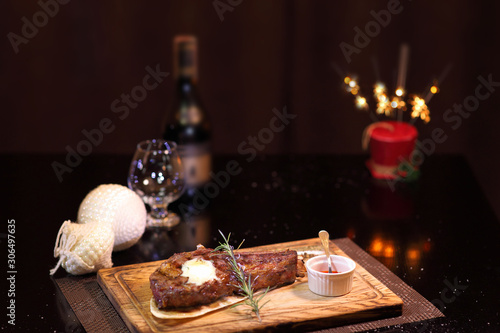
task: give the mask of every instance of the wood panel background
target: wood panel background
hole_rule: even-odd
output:
[[[214,128],[213,148],[216,153],[236,153],[239,144],[269,125],[273,108],[286,108],[298,117],[267,145],[262,153],[361,153],[361,132],[372,120],[364,113],[355,111],[351,97],[345,95],[339,87],[340,80],[332,64],[358,74],[365,85],[370,86],[378,76],[390,86],[395,82],[399,45],[406,41],[412,46],[407,85],[408,91],[419,92],[450,63],[454,66],[443,83],[441,93],[435,96],[430,104],[433,119],[430,125],[418,124],[421,139],[429,138],[433,128],[442,128],[448,136],[446,142],[436,145],[436,152],[459,152],[467,156],[495,208],[500,212],[500,178],[497,174],[500,160],[494,152],[500,147],[500,138],[498,133],[500,94],[495,92],[454,131],[443,119],[443,113],[473,94],[478,83],[477,77],[492,74],[494,81],[500,81],[498,61],[500,24],[495,15],[500,11],[498,2],[465,0],[450,2],[400,0],[401,13],[392,15],[391,20],[348,64],[339,46],[343,42],[354,44],[355,27],[362,29],[374,18],[372,12],[384,11],[391,1],[230,1],[226,0],[200,1],[82,1],[42,0],[48,6],[56,4],[58,9],[26,43],[19,44],[17,54],[8,37],[10,33],[22,36],[24,21],[32,21],[43,9],[39,2],[7,0],[0,4],[0,29],[4,37],[0,54],[0,84],[2,123],[0,134],[0,152],[64,153],[67,146],[74,148],[84,138],[82,131],[97,128],[102,118],[110,118],[116,126],[91,152],[132,154],[137,141],[161,135],[160,125],[172,98],[173,81],[169,76],[122,121],[111,110],[111,102],[143,82],[146,66],[158,66],[166,72],[172,72],[171,43],[173,36],[179,33],[195,33],[200,39],[200,90]],[[220,19],[213,3],[231,6]]]

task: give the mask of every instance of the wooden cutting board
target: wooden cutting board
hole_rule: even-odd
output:
[[[149,275],[157,269],[162,261],[144,263],[99,270],[97,277],[98,282],[126,324],[132,332],[166,332],[177,331],[198,333],[207,331],[226,332],[281,329],[287,331],[326,328],[401,315],[403,303],[401,299],[362,267],[357,265],[354,275],[353,288],[349,294],[338,297],[325,297],[314,294],[308,289],[307,276],[290,285],[270,291],[262,301],[269,301],[261,310],[262,323],[258,321],[252,314],[247,306],[222,309],[197,318],[178,320],[157,319],[150,313],[150,301],[152,294],[149,285]],[[289,249],[299,251],[323,251],[318,238],[256,247],[243,250],[284,250]],[[346,256],[334,243],[330,242],[331,251],[336,254]]]

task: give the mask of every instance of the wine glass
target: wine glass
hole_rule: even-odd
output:
[[[172,227],[176,225],[180,222],[180,218],[174,212],[169,212],[167,208],[169,204],[181,196],[185,188],[184,184],[184,168],[180,157],[177,150],[177,144],[174,142],[158,139],[142,141],[138,144],[133,158],[131,164],[128,176],[128,187],[137,193],[151,209],[147,217],[147,227]]]

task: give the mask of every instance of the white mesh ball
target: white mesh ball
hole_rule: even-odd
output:
[[[112,223],[114,234],[114,244],[113,251],[118,251],[126,249],[135,244],[141,237],[145,231],[147,214],[145,206],[141,198],[134,192],[125,186],[114,184],[105,184],[99,186],[90,192],[83,200],[79,208],[77,222],[82,224],[93,223]]]

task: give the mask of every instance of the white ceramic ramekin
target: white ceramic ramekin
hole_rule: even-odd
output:
[[[308,274],[308,283],[310,291],[322,296],[339,296],[349,293],[352,289],[353,276],[356,265],[354,261],[346,257],[335,255],[330,256],[334,266],[338,269],[339,273],[324,273],[320,271],[328,271],[328,266],[326,258],[326,255],[310,258],[306,263],[306,267]]]

